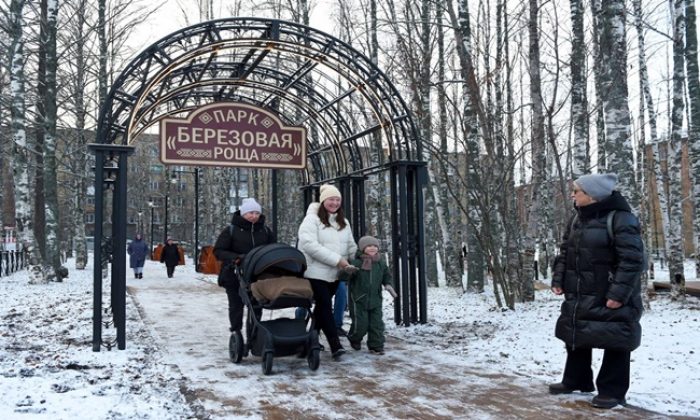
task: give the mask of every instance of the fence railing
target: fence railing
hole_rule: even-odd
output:
[[[7,276],[26,268],[29,260],[27,251],[0,251],[0,277]]]

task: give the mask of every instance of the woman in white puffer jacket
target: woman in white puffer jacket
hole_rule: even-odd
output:
[[[307,269],[304,275],[310,282],[313,290],[315,302],[313,314],[317,327],[323,331],[329,343],[333,357],[336,361],[345,352],[340,342],[332,312],[332,304],[331,300],[338,286],[338,271],[344,269],[351,270],[353,266],[349,264],[348,259],[358,250],[350,227],[344,216],[342,206],[342,198],[339,190],[331,185],[325,184],[320,187],[320,203],[311,203],[307,209],[307,213],[298,230],[298,247],[305,255],[307,262]]]

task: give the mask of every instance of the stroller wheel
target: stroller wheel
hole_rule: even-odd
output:
[[[231,335],[229,339],[229,352],[230,360],[234,363],[238,364],[241,360],[244,355],[244,341],[242,335],[240,331],[234,331]]]
[[[318,349],[312,349],[309,354],[307,358],[308,364],[310,370],[315,371],[317,370],[320,364],[320,350]]]
[[[266,352],[263,357],[262,362],[262,366],[263,374],[268,375],[272,372],[273,358],[273,353],[271,352]]]

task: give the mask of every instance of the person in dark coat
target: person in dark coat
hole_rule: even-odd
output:
[[[172,278],[174,273],[175,268],[178,264],[180,260],[180,256],[178,246],[173,242],[172,238],[168,238],[166,244],[163,248],[161,253],[160,262],[165,263],[167,271],[168,278]]]
[[[570,222],[554,264],[552,282],[552,292],[564,296],[560,316],[556,324],[555,335],[566,344],[567,358],[562,382],[549,385],[550,394],[566,394],[575,391],[594,392],[591,362],[593,348],[605,349],[602,364],[596,380],[598,395],[590,402],[596,408],[611,408],[624,403],[630,380],[630,353],[640,345],[642,334],[640,320],[643,311],[640,278],[644,268],[644,250],[639,223],[624,197],[614,189],[618,177],[613,174],[588,174],[575,180],[572,195],[577,213]],[[613,209],[612,226],[612,238],[608,230],[608,215]]]
[[[136,234],[135,239],[127,246],[127,252],[130,257],[130,266],[134,271],[134,278],[139,279],[143,279],[143,269],[146,258],[149,252],[149,246],[145,242],[140,234]]]
[[[240,265],[248,252],[258,246],[275,243],[277,238],[272,231],[265,224],[265,216],[261,214],[262,209],[259,203],[253,198],[247,198],[242,201],[239,210],[234,213],[230,225],[223,229],[216,240],[214,248],[214,254],[218,260],[222,262],[222,272],[220,276],[220,286],[224,287],[228,296],[230,332],[242,331],[243,311],[244,307],[243,302],[239,294],[240,282],[233,269],[233,265]]]

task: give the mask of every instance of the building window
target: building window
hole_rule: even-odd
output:
[[[85,216],[85,223],[91,224],[95,223],[95,214],[93,213],[86,213]]]

